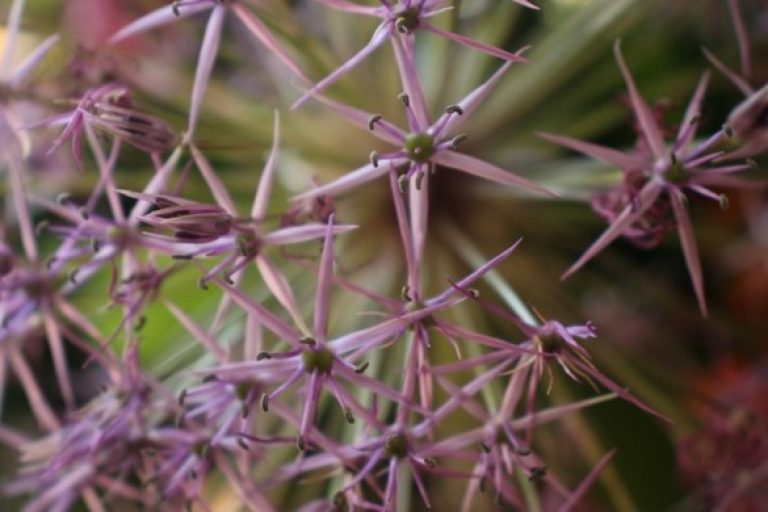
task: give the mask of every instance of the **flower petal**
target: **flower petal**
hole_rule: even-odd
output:
[[[180,5],[177,10],[178,16],[170,5],[163,6],[141,17],[122,28],[108,39],[107,44],[114,45],[136,35],[170,23],[182,18],[210,9],[214,5],[214,1],[206,3],[200,3],[189,5]]]
[[[668,193],[671,202],[677,223],[681,243],[686,263],[697,299],[703,316],[707,316],[707,308],[705,296],[701,266],[693,230],[687,210],[677,191],[672,190]]]
[[[637,158],[622,152],[606,147],[564,136],[543,132],[537,132],[537,135],[549,141],[582,153],[619,168],[623,170],[632,170],[640,168],[642,162]]]
[[[392,34],[392,24],[384,22],[378,26],[369,42],[359,51],[330,74],[315,85],[301,96],[291,107],[292,110],[298,108],[309,99],[324,90],[350,71],[369,55],[385,42]]]
[[[602,234],[572,266],[563,274],[562,279],[565,279],[577,271],[612,242],[619,237],[638,219],[651,207],[658,197],[663,189],[663,183],[656,180],[650,180],[638,193],[636,201],[627,205],[621,213],[616,217],[612,223]]]
[[[557,195],[544,187],[515,174],[489,163],[471,156],[449,150],[437,152],[432,158],[433,161],[439,164],[462,171],[469,174],[502,184],[527,188],[550,196],[557,197]]]
[[[623,58],[621,51],[621,43],[618,39],[614,45],[614,53],[618,64],[624,77],[630,97],[631,104],[638,121],[641,130],[655,158],[658,159],[665,158],[667,154],[666,146],[661,132],[648,105],[639,93],[633,78]]]

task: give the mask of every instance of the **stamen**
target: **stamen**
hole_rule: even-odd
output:
[[[375,127],[376,124],[382,120],[382,115],[376,114],[371,117],[368,122],[368,126],[369,130],[373,131]]]

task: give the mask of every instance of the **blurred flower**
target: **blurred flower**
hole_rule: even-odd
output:
[[[768,498],[768,404],[766,400],[764,390],[768,380],[768,365],[762,360],[751,364],[728,357],[717,362],[713,368],[700,376],[697,386],[702,394],[702,403],[697,408],[701,426],[700,430],[682,439],[678,446],[678,463],[683,476],[693,491],[691,502],[696,506],[715,511],[734,511],[760,510]]]
[[[667,219],[670,209],[674,215],[690,276],[702,314],[707,314],[701,266],[691,223],[687,210],[685,192],[690,191],[719,202],[723,206],[727,205],[727,198],[712,191],[710,187],[749,187],[757,185],[732,175],[749,168],[749,164],[717,165],[725,153],[713,148],[726,137],[722,129],[700,144],[693,144],[700,117],[700,110],[708,80],[707,73],[703,76],[689,104],[672,148],[668,148],[662,137],[663,131],[640,94],[622,56],[619,41],[613,49],[628,88],[633,110],[640,128],[640,147],[636,152],[626,153],[566,137],[543,133],[542,137],[620,168],[624,174],[624,181],[613,191],[596,199],[593,203],[597,211],[610,222],[609,227],[562,276],[566,278],[577,271],[619,236],[627,236],[643,245],[655,245],[671,225]]]

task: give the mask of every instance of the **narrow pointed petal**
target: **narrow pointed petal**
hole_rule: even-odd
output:
[[[275,109],[275,115],[273,131],[273,139],[270,153],[261,175],[252,207],[251,212],[251,217],[258,221],[263,221],[266,216],[269,200],[272,190],[273,181],[276,164],[277,156],[280,144],[280,119],[279,112]]]
[[[453,133],[462,124],[464,120],[470,117],[484,101],[499,81],[506,73],[511,66],[513,62],[506,62],[487,80],[469,93],[457,104],[462,109],[462,115],[458,116],[445,113],[435,122],[433,126],[440,126],[446,123],[442,131],[445,135]],[[518,54],[524,51],[520,50]],[[444,119],[449,116],[449,119]]]
[[[728,0],[728,8],[733,21],[735,31],[739,50],[741,74],[746,77],[751,77],[751,59],[749,39],[743,18],[738,4],[738,0]]]
[[[178,9],[178,17],[174,12],[170,5],[159,8],[141,17],[122,28],[108,39],[107,44],[112,45],[118,44],[123,41],[131,37],[176,21],[184,17],[190,16],[203,11],[211,9],[215,2],[195,4],[188,6],[181,5]]]
[[[349,13],[380,17],[386,13],[386,9],[381,7],[364,6],[343,0],[316,0],[319,2],[329,7]]]
[[[738,89],[746,96],[750,96],[754,91],[753,87],[744,79],[726,65],[712,53],[704,47],[702,51],[713,66],[719,71]]]
[[[197,166],[216,202],[226,213],[233,217],[237,217],[238,213],[235,204],[226,187],[219,178],[204,155],[194,143],[189,143],[190,151]]]
[[[618,64],[620,68],[629,92],[631,104],[643,134],[655,158],[658,159],[665,158],[667,154],[666,146],[660,130],[648,105],[639,93],[633,78],[624,60],[621,50],[620,39],[614,45],[614,53]]]
[[[276,55],[283,64],[306,82],[310,82],[301,68],[259,18],[254,15],[244,4],[238,2],[231,4],[231,8],[253,36],[268,48],[272,53]]]
[[[614,393],[607,393],[599,396],[570,403],[560,406],[551,407],[543,410],[539,410],[521,417],[519,417],[509,423],[510,428],[514,430],[524,430],[530,427],[532,421],[536,425],[541,425],[548,422],[557,421],[589,407],[605,402],[616,399],[618,395]]]
[[[264,243],[268,245],[285,245],[320,239],[324,237],[327,229],[325,224],[314,223],[298,226],[294,226],[283,228],[267,234],[263,236]],[[333,235],[346,233],[358,227],[354,225],[341,224],[332,226],[332,231]]]
[[[298,342],[303,336],[300,334],[278,317],[261,305],[257,303],[243,292],[226,284],[223,280],[216,277],[211,279],[241,307],[255,318],[262,325],[282,339],[290,343],[296,347],[301,347]]]
[[[651,180],[645,185],[638,194],[636,203],[632,203],[626,206],[622,212],[615,218],[613,222],[602,234],[572,266],[563,274],[562,279],[565,279],[577,271],[612,242],[622,235],[626,229],[630,227],[634,222],[642,216],[645,212],[656,200],[660,194],[663,188],[663,184],[655,180]]]
[[[601,459],[579,485],[575,491],[569,495],[567,500],[558,508],[558,512],[569,512],[575,508],[581,502],[583,497],[602,472],[612,459],[616,452],[616,449],[610,451],[604,456]]]
[[[696,243],[690,218],[684,204],[676,191],[670,191],[669,195],[677,223],[681,243],[688,270],[697,299],[703,316],[708,315],[704,289],[702,271]]]
[[[564,136],[543,132],[537,132],[537,135],[549,141],[587,155],[623,170],[629,170],[638,168],[641,163],[639,159],[625,153],[606,147]]]
[[[298,108],[311,98],[324,90],[350,71],[386,41],[392,34],[392,24],[384,22],[378,26],[369,42],[363,48],[330,74],[315,85],[309,90],[291,106],[292,110]]]
[[[264,255],[258,255],[255,261],[261,275],[265,283],[272,294],[276,299],[289,313],[298,328],[307,336],[309,333],[297,303],[293,292],[287,279],[279,269]]]
[[[411,208],[410,228],[414,253],[414,273],[409,276],[409,285],[417,296],[420,291],[420,276],[427,236],[429,213],[429,187],[431,180],[430,171],[426,170],[422,176],[421,190],[415,186],[411,186],[408,190]]]
[[[678,150],[687,147],[695,136],[695,129],[691,126],[696,124],[696,120],[701,112],[701,107],[703,100],[709,81],[709,73],[705,72],[702,76],[692,97],[688,105],[682,122],[680,126],[678,135],[674,149]]]
[[[204,95],[218,51],[226,9],[224,5],[219,4],[214,7],[209,18],[201,47],[196,69],[191,98],[186,138],[192,141],[202,105]]]
[[[370,120],[375,117],[374,114],[337,102],[321,95],[315,95],[314,99],[329,107],[342,117],[354,125],[366,130],[370,130]],[[385,142],[398,146],[403,145],[407,134],[394,125],[382,119],[374,123],[372,133]]]
[[[223,363],[227,361],[227,353],[217,342],[211,335],[206,332],[183,311],[174,304],[167,301],[163,301],[166,307],[176,318],[186,331],[193,335],[201,344],[205,348],[215,356],[219,363]]]
[[[310,373],[309,381],[304,398],[300,427],[299,428],[299,438],[302,444],[308,442],[308,435],[313,424],[322,386],[322,376],[317,372]],[[300,449],[304,450],[304,446]]]
[[[472,285],[476,280],[482,278],[488,272],[497,266],[509,256],[519,245],[522,241],[521,237],[511,246],[493,258],[489,260],[477,269],[453,285],[448,287],[443,293],[426,301],[427,305],[437,304],[459,295],[461,292],[456,288],[465,289]]]
[[[544,187],[494,165],[466,154],[446,150],[437,152],[433,157],[432,160],[439,164],[491,181],[507,185],[522,187],[554,197],[558,196]]]
[[[536,5],[532,3],[527,0],[512,0],[516,3],[525,7],[527,7],[536,10],[540,10],[540,8]]]
[[[396,217],[401,238],[408,276],[412,276],[416,275],[414,248],[411,231],[408,223],[409,221],[404,199],[397,183],[396,173],[393,171],[389,173],[390,189],[392,198],[395,208]],[[413,287],[415,283],[409,283],[409,287]]]
[[[328,219],[328,225],[325,236],[321,258],[316,295],[314,317],[314,334],[321,342],[325,342],[327,338],[327,327],[331,287],[333,280],[333,214]]]
[[[7,31],[5,37],[5,45],[2,57],[0,61],[0,81],[3,81],[9,77],[10,70],[15,52],[17,39],[19,34],[22,13],[24,8],[25,0],[14,0],[10,8],[7,26]]]
[[[398,67],[402,85],[405,92],[410,99],[410,103],[416,116],[415,125],[410,127],[412,133],[419,133],[424,131],[428,128],[430,116],[428,106],[423,92],[415,63],[415,58],[413,48],[413,36],[408,36],[398,37],[392,38],[392,43]]]
[[[302,200],[326,195],[335,196],[362,185],[368,182],[378,178],[389,172],[391,167],[398,167],[408,162],[408,160],[404,158],[380,163],[377,168],[372,164],[368,164],[346,174],[330,183],[319,186],[297,196],[293,200]]]
[[[577,368],[584,373],[595,379],[606,388],[621,398],[631,403],[640,409],[645,411],[665,421],[672,423],[670,419],[646,404],[634,396],[626,389],[621,387],[612,380],[589,364],[585,363],[578,359],[569,359],[569,364]]]
[[[510,52],[496,47],[456,33],[444,30],[427,22],[422,22],[419,27],[451,40],[486,54],[506,60],[510,62],[529,62],[517,53]]]
[[[18,88],[23,85],[25,81],[40,63],[48,54],[53,47],[59,42],[59,38],[58,34],[54,34],[45,39],[30,55],[26,57],[22,63],[15,69],[8,82],[11,88]]]

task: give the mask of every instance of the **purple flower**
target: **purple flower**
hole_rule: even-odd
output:
[[[610,221],[610,226],[564,274],[564,279],[578,270],[619,236],[625,235],[642,242],[655,241],[667,229],[666,212],[671,209],[677,225],[687,266],[702,313],[707,314],[702,274],[692,226],[686,207],[685,192],[689,191],[725,204],[725,197],[712,191],[712,187],[749,187],[755,184],[732,175],[749,168],[748,164],[717,165],[725,153],[714,148],[725,138],[725,131],[720,131],[699,144],[693,144],[700,117],[700,108],[708,81],[708,74],[703,76],[689,104],[677,135],[671,147],[667,147],[662,135],[662,129],[654,118],[649,107],[640,95],[622,56],[618,41],[614,48],[615,54],[628,88],[630,99],[641,133],[640,148],[636,153],[625,153],[586,142],[551,134],[540,134],[545,138],[574,150],[582,152],[619,168],[624,172],[624,180],[618,191],[596,202],[597,210]]]
[[[411,96],[403,94],[401,98],[408,116],[409,132],[404,131],[386,121],[379,115],[370,114],[319,96],[316,98],[357,126],[368,128],[378,138],[397,147],[395,151],[384,154],[372,153],[370,163],[345,175],[330,183],[313,189],[295,198],[303,199],[325,195],[334,196],[382,176],[394,169],[403,172],[400,182],[402,188],[407,180],[415,177],[416,189],[420,188],[421,181],[427,173],[434,172],[438,165],[448,167],[501,184],[525,187],[541,193],[552,194],[548,190],[522,177],[477,158],[454,151],[466,136],[454,134],[462,121],[475,110],[508,68],[510,64],[506,63],[484,83],[468,94],[457,104],[448,107],[443,115],[430,125],[423,122],[419,113],[424,108],[421,102],[417,105],[411,103]]]
[[[312,428],[321,390],[328,389],[341,407],[348,422],[354,422],[355,415],[361,416],[369,423],[376,425],[380,424],[376,417],[347,390],[344,383],[369,389],[379,396],[399,403],[406,399],[388,386],[362,374],[368,365],[364,362],[356,363],[371,350],[400,335],[410,325],[440,308],[445,307],[444,303],[405,314],[372,327],[348,334],[334,340],[328,340],[328,316],[332,278],[333,254],[332,250],[333,222],[331,217],[326,229],[314,314],[314,322],[309,336],[305,336],[238,290],[215,278],[213,279],[233,301],[237,303],[265,327],[291,346],[291,350],[284,352],[261,351],[254,360],[225,364],[206,371],[220,378],[241,378],[249,376],[261,382],[279,384],[274,389],[262,397],[261,404],[265,411],[269,410],[270,404],[303,378],[306,382],[301,419],[297,441],[299,448],[303,450],[312,442]]]
[[[86,126],[91,126],[102,132],[106,132],[139,149],[151,153],[158,153],[168,150],[174,145],[176,137],[171,127],[160,119],[140,111],[133,107],[128,88],[122,84],[109,83],[88,90],[81,98],[73,111],[55,116],[37,123],[32,126],[64,126],[63,130],[48,151],[52,152],[71,138],[72,153],[78,165],[82,169],[83,165],[80,145]]]
[[[358,5],[342,0],[319,0],[324,4],[332,8],[355,14],[381,18],[382,22],[376,28],[369,43],[332,73],[315,85],[293,104],[292,108],[297,108],[311,97],[320,93],[351,70],[388,40],[392,40],[396,47],[406,44],[405,39],[412,40],[414,33],[418,30],[428,31],[484,53],[513,62],[522,62],[526,60],[521,57],[521,52],[512,53],[458,34],[444,30],[428,21],[432,17],[447,11],[450,7],[445,6],[443,0],[403,0],[395,4],[388,0],[381,0],[382,7],[373,7]],[[534,7],[523,0],[522,5]]]

